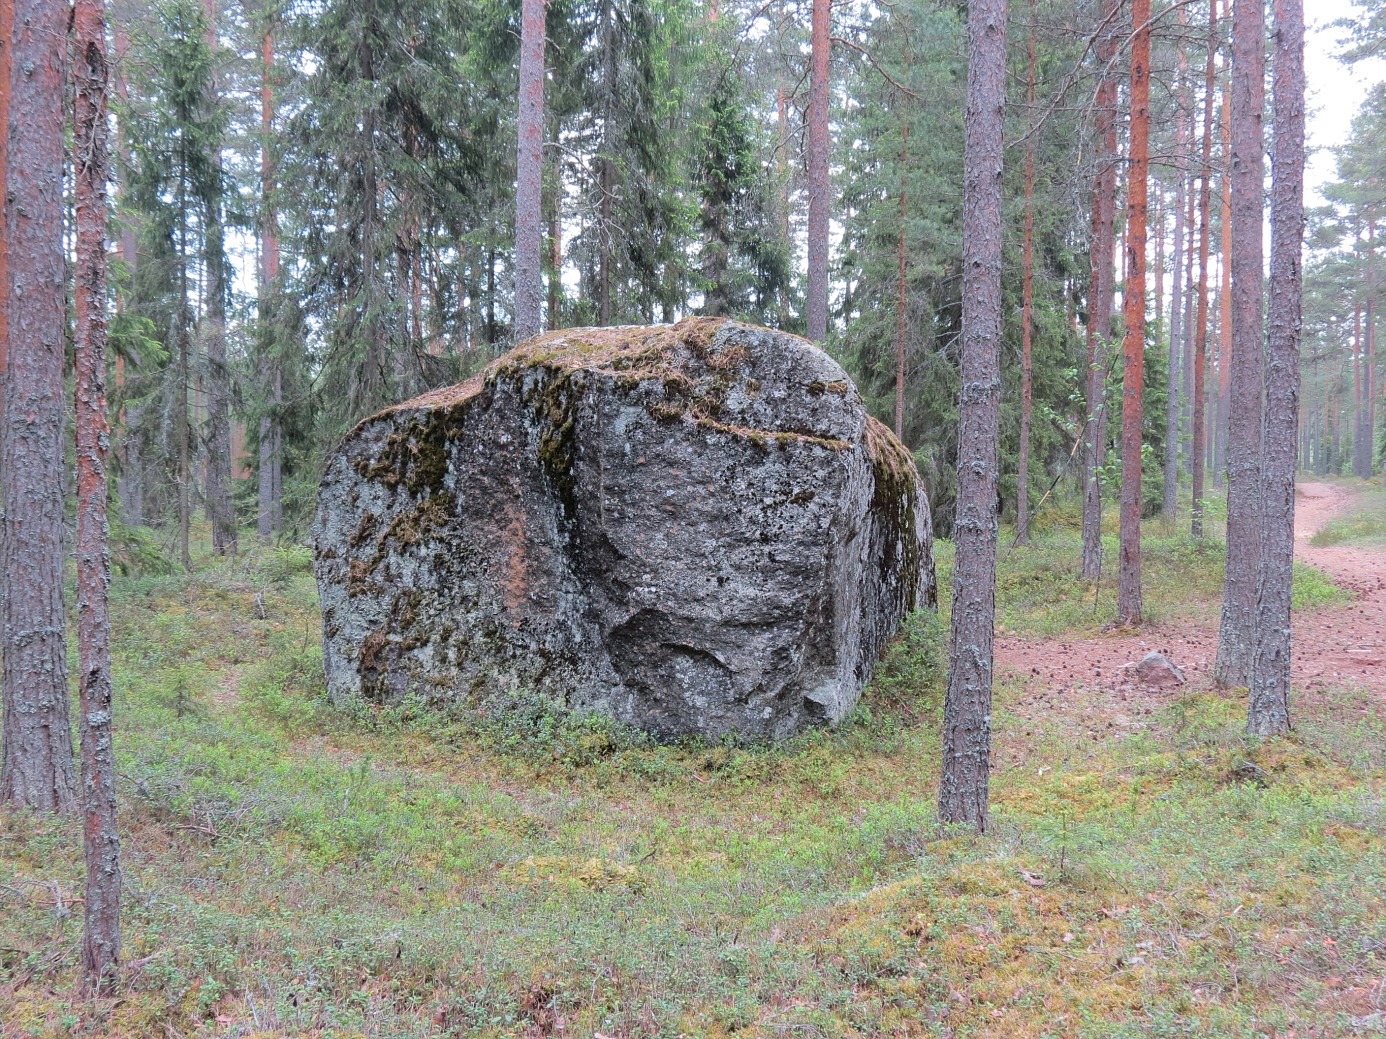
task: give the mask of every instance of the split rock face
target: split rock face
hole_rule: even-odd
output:
[[[320,489],[315,527],[315,568],[324,620],[326,674],[333,701],[396,702],[408,696],[495,712],[540,699],[570,710],[602,713],[662,736],[695,735],[782,739],[812,724],[837,722],[856,702],[878,656],[906,613],[935,603],[930,512],[912,459],[891,433],[869,416],[847,374],[823,352],[799,337],[721,319],[694,319],[672,326],[562,330],[528,341],[471,380],[386,410],[358,425],[331,457]]]

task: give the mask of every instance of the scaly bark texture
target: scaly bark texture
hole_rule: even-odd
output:
[[[1265,25],[1263,0],[1238,0],[1234,3],[1231,90],[1231,214],[1232,248],[1229,273],[1232,311],[1227,444],[1228,507],[1226,569],[1218,652],[1214,670],[1215,681],[1226,686],[1246,684],[1249,676],[1255,640],[1256,590],[1260,540],[1260,457],[1264,366],[1263,247],[1264,137],[1263,133]]]
[[[1113,258],[1117,163],[1116,109],[1119,83],[1114,68],[1116,52],[1115,24],[1119,11],[1119,0],[1105,0],[1099,28],[1096,54],[1101,76],[1096,97],[1095,128],[1099,153],[1093,193],[1091,263],[1086,337],[1088,368],[1086,387],[1084,508],[1082,526],[1082,578],[1095,581],[1100,575],[1102,560],[1101,524],[1102,502],[1098,470],[1102,462],[1106,433],[1105,403],[1107,338],[1110,334],[1113,311]]]
[[[827,336],[827,299],[831,194],[829,167],[830,140],[829,115],[830,0],[812,0],[812,21],[810,85],[807,116],[808,146],[808,216],[806,328],[808,340],[821,345]]]
[[[1143,613],[1140,546],[1142,481],[1142,447],[1144,348],[1145,338],[1148,153],[1150,106],[1149,62],[1150,58],[1150,0],[1133,0],[1131,7],[1133,29],[1130,70],[1130,155],[1127,215],[1127,280],[1124,293],[1125,321],[1122,427],[1122,474],[1117,619],[1121,625],[1139,625]]]
[[[1217,369],[1216,418],[1210,445],[1214,487],[1223,487],[1226,471],[1226,451],[1228,424],[1228,375],[1231,366],[1233,325],[1230,280],[1232,245],[1232,229],[1230,115],[1230,91],[1224,82],[1221,110],[1221,130],[1224,167],[1221,178],[1221,262],[1219,270],[1219,355]],[[1223,4],[1223,18],[1227,21],[1227,5]]]
[[[522,9],[518,101],[518,129],[514,295],[516,341],[523,341],[543,331],[542,236],[542,205],[544,110],[544,57],[546,0],[523,0]]]
[[[1206,368],[1209,316],[1209,278],[1212,163],[1212,133],[1216,81],[1217,19],[1217,4],[1210,0],[1205,79],[1203,135],[1200,167],[1198,260],[1199,270],[1196,311],[1191,412],[1192,503],[1191,508],[1191,535],[1196,538],[1204,537],[1205,456],[1206,452]]]
[[[1034,200],[1036,137],[1032,127],[1026,146],[1024,173],[1024,220],[1022,278],[1022,359],[1020,433],[1017,476],[1017,543],[1030,545],[1029,476],[1031,445],[1032,403]],[[1033,119],[1036,91],[1036,41],[1033,19],[1027,41],[1027,68],[1026,93],[1027,107]]]
[[[80,724],[82,756],[82,798],[86,876],[82,962],[88,991],[106,995],[113,989],[120,948],[120,853],[116,814],[115,769],[112,741],[112,693],[109,607],[110,559],[107,546],[107,463],[111,438],[105,386],[107,325],[106,268],[107,195],[109,152],[107,108],[108,70],[103,0],[77,0],[73,18],[74,90],[74,181],[76,240],[74,345],[77,491],[77,573]]]
[[[6,299],[0,299],[0,445],[3,445],[5,404],[7,395],[6,376],[8,348],[8,235],[4,210],[6,165],[8,145],[10,78],[11,72],[10,59],[14,6],[7,2],[0,5],[0,293],[6,293]],[[0,539],[0,570],[7,569],[4,541]]]
[[[1303,197],[1305,130],[1304,18],[1302,0],[1275,0],[1275,23],[1270,295],[1268,318],[1265,425],[1261,462],[1261,501],[1260,558],[1254,653],[1250,684],[1248,733],[1264,736],[1285,733],[1290,727],[1291,597],[1294,539],[1295,432],[1298,421],[1302,316],[1302,242],[1304,227]]]
[[[63,246],[64,97],[66,71],[67,7],[47,0],[5,0],[12,21],[5,197],[8,314],[4,422],[0,435],[0,482],[5,507],[0,539],[7,549],[0,581],[0,655],[2,659],[4,757],[0,772],[0,801],[46,811],[71,811],[77,804],[69,717],[63,596],[65,260]]]
[[[1179,55],[1176,126],[1176,178],[1174,241],[1169,333],[1164,470],[1162,512],[1166,518],[1173,520],[1177,514],[1178,496],[1180,391],[1182,351],[1181,346],[1183,328],[1185,209],[1187,153],[1187,112],[1188,92],[1186,88],[1187,64],[1182,49]],[[1181,28],[1186,21],[1186,12],[1181,8],[1179,15]]]
[[[940,816],[944,822],[967,824],[983,831],[987,828],[992,695],[999,449],[1003,139],[1006,66],[1006,0],[971,0],[968,17],[969,55],[965,120],[963,226],[962,358],[953,601],[949,672],[943,722]]]

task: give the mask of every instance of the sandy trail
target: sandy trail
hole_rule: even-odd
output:
[[[1104,728],[1139,726],[1157,703],[1168,700],[1171,692],[1146,689],[1134,683],[1124,667],[1152,650],[1160,650],[1183,669],[1189,681],[1185,689],[1210,689],[1217,644],[1216,624],[1192,618],[1084,639],[1032,639],[1001,635],[995,644],[998,673],[1012,672],[1024,676],[1025,694],[1016,709],[1023,719],[1032,711],[1094,707],[1093,724]],[[1373,691],[1386,700],[1386,548],[1353,546],[1313,547],[1308,540],[1329,520],[1351,506],[1356,494],[1346,487],[1322,483],[1300,483],[1296,495],[1296,558],[1320,569],[1357,595],[1346,607],[1314,610],[1294,618],[1293,685],[1296,694],[1314,695],[1333,688],[1359,688]]]

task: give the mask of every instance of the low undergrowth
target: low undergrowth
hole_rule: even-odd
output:
[[[1310,543],[1319,548],[1345,544],[1381,545],[1386,542],[1386,489],[1379,487],[1359,495],[1357,500],[1347,514],[1331,520],[1315,533]]]
[[[1060,512],[1033,530],[1030,545],[1016,544],[1013,530],[1003,530],[998,557],[997,596],[999,633],[1042,637],[1079,637],[1096,633],[1112,626],[1116,605],[1118,541],[1115,529],[1103,530],[1103,565],[1096,581],[1081,578],[1081,533],[1076,515]],[[1146,520],[1142,542],[1142,584],[1146,621],[1156,624],[1176,618],[1216,620],[1222,589],[1226,547],[1219,537],[1192,538],[1183,520],[1178,526],[1161,519]],[[1345,605],[1352,597],[1320,571],[1297,562],[1294,568],[1293,607],[1299,610]],[[941,554],[946,564],[952,564],[947,547]]]
[[[314,595],[303,553],[287,551],[207,568],[192,576],[122,577],[115,589],[120,776],[126,860],[126,971],[118,999],[86,1002],[74,995],[82,860],[77,824],[0,811],[0,1034],[7,1036],[480,1036],[1180,1036],[1351,1035],[1382,1010],[1386,946],[1386,722],[1375,702],[1351,693],[1305,704],[1295,737],[1256,745],[1242,736],[1243,703],[1207,693],[1157,704],[1143,727],[1094,742],[1060,711],[1038,723],[1010,712],[1021,691],[1003,682],[996,693],[998,761],[1024,742],[1024,764],[995,772],[993,831],[984,838],[940,829],[934,818],[945,633],[937,619],[915,617],[849,723],[772,748],[690,743],[664,746],[598,719],[564,719],[538,704],[522,720],[429,714],[413,704],[339,711],[325,703]],[[1004,616],[1033,616],[1008,560]],[[1202,557],[1151,547],[1187,572]]]

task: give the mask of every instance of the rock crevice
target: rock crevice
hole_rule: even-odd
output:
[[[329,689],[334,700],[396,701],[408,696],[504,711],[508,702],[538,696],[572,710],[598,711],[656,733],[780,739],[813,724],[836,722],[854,705],[878,655],[908,611],[935,604],[929,506],[909,455],[886,429],[869,417],[847,375],[828,356],[798,337],[719,319],[694,319],[674,326],[563,330],[530,340],[469,381],[396,406],[360,424],[331,457],[321,486],[314,532]]]

